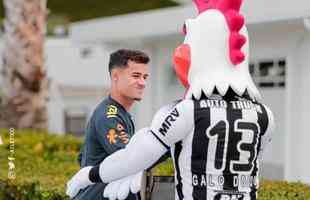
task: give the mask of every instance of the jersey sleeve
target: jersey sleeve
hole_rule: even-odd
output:
[[[150,127],[150,131],[162,145],[169,149],[169,147],[186,137],[191,131],[194,127],[194,108],[193,101],[189,100],[184,100],[174,106],[166,106],[158,111],[154,117],[152,123]]]
[[[266,110],[268,118],[268,123],[266,131],[263,135],[261,141],[261,146],[259,152],[260,150],[260,157],[259,159],[261,160],[263,153],[267,145],[271,142],[272,138],[272,135],[274,131],[275,127],[274,116],[272,112],[268,107],[264,105],[264,107]]]
[[[108,154],[110,154],[120,149],[124,148],[129,141],[130,137],[125,127],[126,127],[122,119],[117,115],[110,117],[106,116],[104,112],[101,116],[97,114],[94,120],[95,127],[96,133],[96,137],[99,142]]]
[[[104,159],[99,166],[99,168],[95,167],[96,171],[98,168],[99,170],[100,179],[105,183],[111,182],[124,177],[135,174],[150,167],[164,155],[168,150],[154,137],[149,132],[149,128],[144,128],[135,133],[131,139],[128,145],[123,149],[117,151]]]

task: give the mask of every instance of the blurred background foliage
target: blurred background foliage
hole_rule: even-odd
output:
[[[8,180],[8,158],[10,149],[9,138],[10,138],[8,130],[1,130],[1,133],[4,145],[0,145],[0,200],[64,200],[68,199],[65,195],[65,184],[74,173],[78,171],[79,167],[77,160],[78,155],[83,139],[74,137],[68,134],[64,136],[60,136],[43,132],[28,130],[16,131],[14,137],[14,151],[16,180]],[[263,180],[259,192],[259,200],[310,200],[310,187],[301,183],[290,183],[282,181],[267,181]],[[156,176],[173,176],[173,168],[171,158],[151,171]]]
[[[9,194],[13,195],[12,199],[25,199],[29,194],[32,198],[41,195],[49,197],[58,195],[64,198],[64,190],[65,184],[69,177],[75,173],[79,168],[77,159],[82,140],[69,135],[63,136],[54,135],[43,132],[39,132],[31,130],[16,131],[14,135],[14,159],[16,179],[10,181],[7,179],[8,175],[8,157],[10,154],[9,132],[5,130],[1,133],[4,144],[0,146],[0,199],[4,199],[8,200]],[[1,198],[1,194],[5,196]]]
[[[47,31],[48,35],[52,35],[64,30],[66,35],[68,31],[68,26],[70,23],[85,20],[103,17],[126,14],[136,12],[175,6],[179,4],[172,0],[132,0],[128,1],[120,0],[86,0],[88,1],[80,0],[48,0],[47,6],[49,10],[48,22],[47,25]],[[0,17],[1,25],[4,17],[4,13],[3,0],[0,5]]]

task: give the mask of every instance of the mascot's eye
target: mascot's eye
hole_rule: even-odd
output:
[[[182,31],[183,35],[186,35],[187,33],[187,28],[185,23],[184,22]]]

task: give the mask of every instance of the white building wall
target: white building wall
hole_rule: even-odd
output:
[[[72,42],[69,38],[61,39],[57,39],[49,38],[46,42],[45,50],[46,58],[46,65],[48,72],[48,76],[57,81],[59,85],[98,87],[109,86],[108,62],[109,56],[109,50],[100,45],[79,46],[79,45]],[[90,52],[88,56],[84,57],[83,58],[81,54],[83,49],[87,48]]]
[[[286,142],[286,162],[285,179],[292,181],[300,181],[310,183],[310,174],[309,170],[310,166],[310,161],[309,157],[310,147],[309,143],[310,139],[309,128],[309,120],[310,110],[309,106],[310,98],[309,85],[310,87],[310,81],[309,77],[310,73],[310,58],[309,54],[310,50],[310,35],[308,31],[298,42],[295,48],[293,48],[289,56],[288,81],[288,90],[287,97],[288,101],[286,105],[286,119],[287,121],[286,128],[288,135]]]
[[[87,115],[89,118],[93,111],[96,107],[102,100],[102,99],[107,96],[100,94],[96,95],[88,96],[84,96],[76,97],[78,96],[67,97],[63,97],[64,109],[65,107],[64,111],[72,111],[81,112]]]
[[[290,54],[293,48],[295,48],[297,42],[302,36],[304,32],[304,28],[301,20],[295,20],[290,22],[286,21],[274,23],[268,23],[252,25],[247,26],[249,30],[250,44],[250,59],[255,60],[273,58],[284,58]]]
[[[274,179],[284,179],[285,159],[285,139],[287,134],[285,128],[286,123],[285,114],[285,95],[286,89],[282,88],[275,88],[265,89],[259,88],[263,99],[263,103],[267,105],[272,111],[275,117],[276,128],[272,136],[272,140],[271,142],[264,151],[262,170],[261,175],[264,177]]]
[[[257,61],[267,59],[279,59],[284,58],[285,60],[295,47],[297,42],[301,37],[304,32],[304,28],[301,21],[260,24],[249,26],[250,42],[250,56],[252,61]],[[286,117],[287,113],[285,112],[287,101],[287,86],[291,80],[286,79],[286,88],[260,88],[264,103],[270,107],[274,114],[276,126],[272,140],[272,141],[265,151],[264,156],[261,174],[265,177],[276,179],[285,179],[286,153],[285,149],[288,147],[285,144],[286,138],[289,133],[286,128],[287,121]],[[289,70],[292,66],[287,63],[286,68],[286,76],[290,76]]]
[[[283,178],[287,180],[296,181],[310,182],[310,174],[309,172],[310,160],[307,155],[310,149],[308,147],[309,135],[307,132],[307,119],[310,112],[305,102],[309,102],[309,89],[307,88],[310,84],[309,79],[310,72],[309,67],[310,62],[309,57],[309,48],[310,42],[309,37],[309,33],[306,33],[301,20],[290,23],[281,23],[266,25],[258,25],[252,28],[250,32],[251,38],[251,53],[252,59],[277,58],[286,58],[287,62],[286,71],[286,85],[285,90],[280,91],[270,90],[261,90],[265,103],[270,106],[275,115],[276,129],[271,144],[267,149],[264,155],[265,168],[263,165],[263,173],[270,178]]]
[[[52,83],[54,83],[59,87],[66,87],[81,88],[86,91],[88,87],[91,91],[95,88],[100,88],[104,89],[109,87],[110,82],[108,68],[109,51],[100,45],[96,45],[80,46],[72,42],[69,38],[63,39],[59,39],[49,38],[46,42],[46,66],[48,70],[48,75],[51,79]],[[48,103],[49,117],[49,131],[56,133],[65,133],[65,111],[72,111],[85,113],[88,117],[93,109],[101,99],[101,94],[85,95],[75,95],[71,96],[66,94],[60,94],[59,88],[55,89],[51,89],[50,102]],[[86,47],[89,51],[89,55],[85,57],[82,56],[82,52]]]

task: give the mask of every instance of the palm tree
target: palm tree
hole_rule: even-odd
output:
[[[3,55],[3,69],[2,73],[3,81],[3,90],[0,114],[0,127],[47,129],[47,109],[46,104],[48,96],[48,82],[44,65],[44,39],[47,13],[46,0],[3,0],[5,11],[5,15],[4,28],[5,32],[4,41],[5,41]]]

